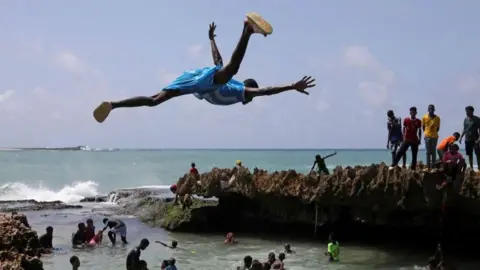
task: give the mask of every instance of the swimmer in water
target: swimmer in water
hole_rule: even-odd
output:
[[[324,174],[329,175],[330,173],[326,165],[325,160],[326,159],[333,156],[337,154],[337,152],[335,152],[322,158],[320,155],[316,155],[315,158],[315,160],[310,171],[311,173],[314,169],[316,165],[317,166],[319,175],[323,172]]]
[[[333,233],[329,235],[329,242],[327,248],[327,250],[324,254],[329,257],[329,261],[331,262],[335,262],[339,261],[340,246],[334,234]]]
[[[53,228],[52,226],[48,226],[46,229],[46,233],[41,236],[40,236],[39,240],[41,247],[47,249],[52,249],[53,247],[53,243],[52,245],[53,239]]]
[[[78,270],[81,264],[79,258],[76,256],[71,256],[69,262],[70,260],[70,262],[72,266],[72,270]]]
[[[123,244],[128,244],[127,239],[126,241],[127,232],[127,228],[124,222],[120,220],[116,219],[109,220],[108,218],[104,218],[102,222],[106,225],[102,231],[103,233],[106,229],[110,228],[110,230],[107,234],[113,246],[114,245],[116,244],[116,234],[120,234]]]
[[[288,254],[295,254],[295,251],[291,249],[291,248],[290,244],[285,244],[284,247],[284,252]]]
[[[307,95],[309,94],[306,90],[315,86],[314,79],[310,76],[305,76],[300,80],[292,84],[274,87],[259,87],[257,83],[254,79],[248,79],[242,82],[233,79],[239,70],[245,54],[250,37],[255,34],[261,34],[265,36],[271,34],[273,30],[270,24],[258,14],[254,13],[249,13],[243,23],[243,28],[240,39],[234,51],[228,64],[223,65],[223,61],[215,42],[215,32],[216,26],[214,23],[210,24],[209,33],[209,37],[212,48],[212,53],[215,66],[185,71],[182,75],[169,85],[165,87],[158,93],[151,96],[141,96],[119,101],[106,101],[100,104],[94,111],[93,115],[97,122],[102,123],[108,117],[112,110],[123,108],[129,108],[145,106],[152,107],[157,106],[171,99],[190,94],[193,94],[197,99],[204,100],[214,105],[232,105],[237,103],[248,104],[256,97],[275,95],[292,90],[296,90],[299,93]]]
[[[77,225],[78,229],[73,235],[72,240],[72,246],[75,247],[82,246],[86,243],[85,230],[85,224],[82,222]]]
[[[237,244],[237,240],[236,242],[235,237],[233,233],[231,232],[229,232],[226,236],[224,243],[227,244]]]
[[[145,250],[149,245],[149,240],[145,238],[141,240],[140,244],[129,252],[126,259],[126,269],[129,270],[133,270],[142,269],[143,266],[140,259],[141,251]]]
[[[171,246],[170,246],[165,243],[161,241],[155,241],[155,242],[160,244],[164,246],[172,249],[176,249],[178,244],[178,242],[174,240],[171,242]]]

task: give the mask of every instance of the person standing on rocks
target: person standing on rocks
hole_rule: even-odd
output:
[[[333,156],[337,154],[337,152],[335,152],[322,158],[320,155],[316,155],[315,158],[314,162],[310,171],[310,174],[314,169],[316,165],[318,169],[318,172],[319,176],[322,172],[327,175],[330,175],[330,173],[326,165],[325,160],[326,159]]]
[[[389,110],[387,113],[388,122],[387,123],[388,136],[387,137],[387,149],[391,150],[392,159],[392,163],[394,163],[396,153],[397,153],[399,147],[403,141],[402,126],[401,118],[395,116],[393,111]],[[403,167],[406,167],[406,154],[404,154],[402,158],[403,160]]]
[[[40,235],[39,241],[41,246],[46,249],[52,249],[53,247],[52,240],[53,242],[53,228],[52,226],[48,226],[46,229],[46,233],[41,236]]]
[[[438,140],[438,134],[440,127],[440,117],[435,114],[435,107],[432,103],[428,107],[428,113],[423,116],[422,121],[422,127],[424,134],[425,145],[426,153],[426,161],[428,168],[433,168],[436,161],[436,148]]]
[[[110,228],[110,230],[107,234],[113,246],[114,245],[116,244],[116,233],[120,234],[123,244],[128,244],[127,240],[126,239],[127,233],[127,229],[126,225],[123,221],[116,219],[109,220],[108,218],[104,218],[102,222],[106,225],[102,231],[104,232],[107,228]]]
[[[191,164],[190,173],[195,175],[199,175],[199,173],[197,169],[196,168],[196,164],[192,162]]]
[[[399,160],[404,156],[410,147],[412,155],[411,170],[416,168],[418,152],[422,130],[421,129],[422,124],[420,119],[416,118],[417,112],[417,107],[411,107],[409,111],[410,111],[410,117],[404,119],[403,124],[403,130],[404,140],[401,145],[395,157],[395,159],[390,168],[391,169],[395,168],[398,164]]]
[[[473,170],[473,154],[475,154],[477,161],[477,169],[480,169],[480,158],[479,160],[480,152],[480,118],[474,115],[474,108],[471,106],[467,106],[465,109],[466,113],[466,117],[463,125],[464,126],[463,131],[460,137],[460,145],[462,142],[462,140],[465,136],[465,147],[466,155],[468,156],[470,168]]]
[[[129,270],[143,270],[145,265],[143,265],[141,260],[140,259],[141,251],[145,250],[149,245],[149,240],[145,238],[141,240],[140,244],[129,252],[126,259],[126,269]]]

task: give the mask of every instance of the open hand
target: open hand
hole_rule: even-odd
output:
[[[216,34],[214,33],[216,28],[216,25],[213,21],[209,26],[209,39],[212,40],[216,37]]]
[[[304,76],[302,79],[297,82],[293,84],[293,88],[299,92],[304,94],[308,95],[310,94],[306,91],[305,90],[309,88],[311,88],[315,86],[315,84],[312,84],[316,81],[310,76]]]

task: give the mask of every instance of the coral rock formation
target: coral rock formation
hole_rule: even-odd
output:
[[[43,264],[39,258],[42,253],[47,253],[40,246],[39,239],[36,232],[30,229],[27,219],[24,215],[12,214],[14,215],[0,215],[0,269],[11,270],[43,270]]]

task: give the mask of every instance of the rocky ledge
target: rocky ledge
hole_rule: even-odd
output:
[[[391,239],[436,243],[443,232],[441,241],[454,241],[478,236],[477,229],[480,223],[480,179],[473,171],[467,170],[453,190],[447,191],[447,215],[442,214],[441,204],[444,193],[436,187],[446,178],[441,170],[426,170],[421,166],[416,170],[398,168],[391,170],[384,164],[374,164],[370,166],[342,167],[335,168],[331,175],[301,174],[291,170],[270,173],[256,168],[251,172],[246,168],[223,169],[215,168],[211,171],[197,176],[186,174],[177,181],[179,195],[192,194],[199,196],[218,198],[218,205],[214,206],[196,202],[186,215],[178,206],[163,206],[165,202],[143,199],[140,203],[147,207],[143,210],[144,216],[154,216],[160,220],[159,224],[171,230],[199,232],[208,231],[228,231],[271,232],[313,235],[325,236],[330,231],[337,231],[344,238],[358,240]],[[440,223],[441,216],[445,222]]]
[[[24,215],[0,215],[0,269],[19,270],[44,270],[43,265],[40,259],[40,255],[48,252],[40,247],[39,239],[36,232],[29,227],[27,219]]]
[[[76,205],[66,204],[60,201],[47,201],[25,200],[12,200],[10,201],[0,201],[0,212],[10,212],[23,211],[21,212],[30,211],[50,210],[71,209],[77,209],[83,207],[80,205]]]

